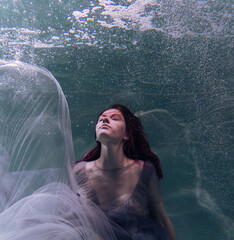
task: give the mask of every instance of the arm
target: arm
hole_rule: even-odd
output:
[[[152,176],[150,183],[150,210],[153,216],[154,217],[159,221],[161,225],[165,228],[169,238],[169,240],[177,240],[176,234],[172,224],[164,208],[164,206],[160,196],[158,179],[157,178],[156,174],[154,173]]]
[[[177,240],[176,234],[172,224],[164,208],[163,203],[161,200],[160,203],[154,205],[152,212],[155,218],[157,218],[157,219],[166,230],[169,238],[171,240]]]

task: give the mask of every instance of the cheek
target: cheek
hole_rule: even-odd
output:
[[[97,137],[98,129],[98,125],[96,125],[95,130],[95,134]]]
[[[122,136],[124,133],[125,135],[126,129],[125,125],[120,126],[118,127],[118,131],[121,132]]]

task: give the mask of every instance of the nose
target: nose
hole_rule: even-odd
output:
[[[109,123],[109,122],[108,118],[104,118],[103,121],[103,123]]]

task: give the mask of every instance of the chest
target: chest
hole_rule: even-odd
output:
[[[75,172],[75,176],[78,188],[78,192],[83,196],[98,205],[99,205],[102,210],[106,212],[116,212],[131,213],[139,215],[148,215],[149,213],[148,205],[149,201],[149,180],[151,175],[149,171],[143,166],[137,164],[133,164],[132,166],[125,169],[121,169],[120,171],[102,171],[97,169],[87,168],[85,166],[86,163],[81,163],[78,167]]]
[[[91,191],[95,197],[97,203],[103,210],[108,212],[110,211],[131,213],[139,215],[144,215],[148,214],[148,184],[145,177],[145,172],[143,167],[136,164],[130,167],[131,168],[122,169],[119,171],[86,171],[87,180],[91,188]]]
[[[133,196],[135,191],[136,190],[141,177],[141,173],[134,173],[130,171],[124,171],[120,172],[114,171],[97,171],[86,173],[91,186],[95,192],[97,198],[100,205],[106,206],[115,205],[119,205]]]

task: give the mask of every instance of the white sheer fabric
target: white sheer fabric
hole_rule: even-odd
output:
[[[60,86],[54,78],[47,70],[19,62],[0,61],[0,240],[49,240],[106,239],[116,239],[103,212],[90,201],[82,197],[78,197],[74,191],[76,185],[71,170],[71,164],[74,160],[69,113],[66,101]]]

